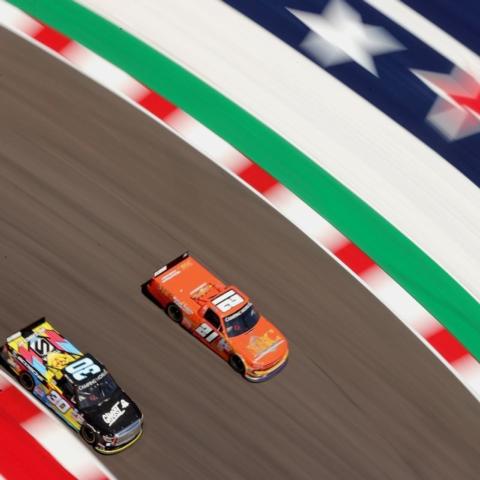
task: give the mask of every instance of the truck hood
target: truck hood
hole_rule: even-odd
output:
[[[272,324],[268,321],[265,317],[261,316],[255,327],[248,332],[238,336],[229,338],[230,344],[238,355],[242,357],[247,367],[260,370],[270,368],[284,358],[288,351],[288,343],[284,335]]]
[[[137,405],[122,390],[118,390],[109,400],[95,407],[82,412],[87,422],[103,435],[113,435],[130,425],[141,418],[141,413]]]

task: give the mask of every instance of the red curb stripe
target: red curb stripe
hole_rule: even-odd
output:
[[[73,42],[72,40],[55,30],[49,27],[44,25],[40,30],[33,35],[33,38],[51,49],[57,52],[61,52],[66,46]]]
[[[40,409],[16,388],[13,386],[0,391],[0,411],[9,416],[9,418],[19,423],[21,423],[38,414],[42,413]]]
[[[353,271],[358,275],[362,275],[366,271],[374,266],[376,266],[375,262],[362,251],[358,247],[349,241],[348,243],[344,245],[333,253],[340,261],[346,265]]]
[[[164,98],[152,91],[149,91],[143,98],[137,101],[137,103],[146,109],[158,118],[163,119],[165,118],[177,109],[177,107]]]
[[[465,348],[450,332],[443,328],[442,328],[433,334],[425,338],[433,348],[450,364],[470,354]]]
[[[6,479],[25,480],[70,480],[75,478],[56,461],[53,456],[38,443],[22,428],[13,421],[2,411],[0,411],[0,430],[3,439],[1,448],[0,457],[9,461],[2,461],[0,467],[0,472]]]
[[[278,181],[267,172],[256,164],[252,163],[241,171],[236,173],[239,177],[251,186],[258,192],[265,195],[265,192],[274,186],[278,184]]]

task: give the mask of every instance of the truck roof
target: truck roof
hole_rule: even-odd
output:
[[[74,345],[62,336],[59,333],[45,318],[42,318],[7,338],[7,343],[10,349],[14,351],[18,357],[22,359],[26,362],[42,376],[49,381],[62,378],[63,374],[63,369],[70,363],[84,356]]]

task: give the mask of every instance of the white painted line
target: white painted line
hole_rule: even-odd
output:
[[[362,277],[376,297],[390,309],[404,323],[424,337],[428,337],[432,333],[442,327],[424,308],[395,281],[377,266],[368,270]]]
[[[0,381],[8,383],[22,394],[42,412],[23,423],[22,426],[43,445],[44,445],[39,439],[44,438],[45,444],[49,443],[51,438],[55,437],[57,442],[65,441],[64,445],[58,445],[51,449],[46,447],[47,449],[64,467],[67,471],[77,472],[83,476],[77,477],[81,480],[95,480],[101,477],[102,475],[111,480],[117,479],[74,434],[49,410],[40,402],[17,385],[15,381],[0,369]],[[64,447],[75,452],[75,458],[70,458],[70,454],[63,451]],[[63,459],[56,457],[57,448]],[[79,466],[80,459],[84,462],[84,466]],[[70,462],[71,459],[71,464],[65,464],[62,462]],[[43,427],[45,431],[41,431]]]
[[[129,75],[101,57],[75,42],[72,42],[60,53],[83,73],[97,82],[102,84],[106,84],[128,96],[134,98],[138,98],[148,93],[148,89]]]
[[[479,362],[475,360],[476,359],[469,355],[453,363],[453,367],[458,373],[463,382],[468,385],[474,391],[477,396],[480,396],[480,366]]]
[[[8,377],[4,376],[2,376],[6,374],[4,374],[0,376],[0,390],[4,390],[12,386],[12,383]]]
[[[282,185],[278,184],[267,192],[267,197],[270,203],[283,215],[309,236],[321,243],[330,250],[335,250],[348,241],[341,233],[302,200]]]
[[[36,32],[42,28],[41,24],[22,11],[15,7],[5,2],[0,2],[0,24],[4,24],[20,30],[26,34],[32,35]]]
[[[238,171],[251,162],[241,155],[228,143],[185,112],[178,109],[169,115],[165,120],[172,128],[180,132],[182,137],[191,145],[218,164],[235,171]]]
[[[92,462],[92,454],[84,448],[79,448],[78,440],[74,434],[59,424],[58,421],[42,413],[33,417],[22,424],[22,427],[41,445],[68,471],[74,476],[80,480],[94,480],[100,477],[100,471]]]

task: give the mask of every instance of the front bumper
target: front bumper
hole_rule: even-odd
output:
[[[270,379],[280,373],[286,366],[288,362],[288,352],[278,363],[269,369],[264,371],[253,370],[251,371],[247,371],[244,376],[246,380],[254,383],[258,383],[266,381]]]
[[[130,441],[127,443],[122,445],[116,446],[108,446],[98,445],[94,447],[95,450],[100,453],[105,455],[109,455],[118,453],[128,448],[138,441],[141,437],[143,433],[143,429],[139,434]]]
[[[130,447],[139,440],[143,433],[143,417],[133,424],[127,427],[120,432],[115,435],[116,439],[118,443],[114,444],[105,443],[103,444],[98,444],[94,447],[96,451],[102,454],[113,454],[118,453]]]

